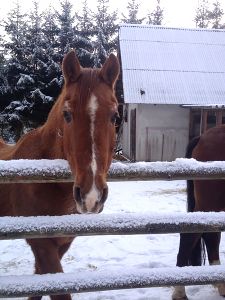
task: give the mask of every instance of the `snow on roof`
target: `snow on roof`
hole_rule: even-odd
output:
[[[122,67],[124,98],[125,103],[177,104],[214,105],[225,104],[225,30],[194,29],[174,28],[170,28],[159,26],[148,25],[122,24],[119,30],[119,39]]]
[[[182,105],[182,107],[188,107],[197,108],[210,109],[208,108],[215,109],[225,109],[225,104],[207,104],[203,105],[199,104],[193,104],[191,105]]]

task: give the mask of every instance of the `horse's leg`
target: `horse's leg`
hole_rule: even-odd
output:
[[[58,254],[59,247],[57,244],[56,239],[38,239],[34,240],[28,240],[29,245],[30,245],[35,257],[35,272],[41,274],[54,273],[63,272],[63,270],[60,261],[59,252]],[[70,300],[72,299],[70,295],[68,294],[64,294],[66,295],[50,295],[51,300]],[[37,300],[41,299],[41,296],[37,297],[31,297],[28,299],[33,300]]]
[[[71,238],[68,242],[62,245],[58,248],[58,253],[60,261],[61,260],[63,256],[68,250],[71,244],[74,239],[75,238]]]
[[[180,242],[179,249],[177,257],[177,262],[176,266],[181,267],[189,265],[189,262],[191,257],[192,251],[201,237],[201,234],[197,233],[181,233],[180,236]],[[172,298],[174,300],[186,300],[188,299],[186,295],[185,288],[185,286],[175,286],[173,291]]]
[[[208,256],[209,264],[212,265],[220,265],[219,250],[220,241],[221,237],[221,233],[219,232],[215,232],[217,233],[205,233],[203,234],[203,238],[205,242]],[[220,295],[225,297],[225,283],[221,283],[215,285],[218,289]]]
[[[35,259],[35,272],[33,273],[37,274],[41,274],[40,271],[39,267],[37,263],[36,258]],[[42,296],[32,296],[27,299],[29,300],[41,300],[42,298]]]

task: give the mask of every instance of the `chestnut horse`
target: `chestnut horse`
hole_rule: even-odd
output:
[[[177,266],[181,267],[189,265],[197,266],[202,264],[202,252],[204,244],[205,244],[208,256],[209,265],[216,265],[220,264],[219,252],[219,248],[221,233],[219,232],[211,233],[190,233],[180,234],[180,242],[179,251],[177,257]],[[187,180],[187,199],[188,203],[187,207],[189,212],[200,211],[208,212],[213,211],[219,212],[220,211],[225,211],[225,180],[193,180],[195,181]],[[199,161],[225,161],[225,125],[221,125],[210,129],[200,136],[190,142],[187,148],[186,157],[189,158],[194,158]],[[180,300],[188,299],[186,295],[184,286],[179,286],[174,288],[173,299]],[[225,296],[225,283],[221,283],[216,285],[221,296]]]
[[[1,141],[0,146],[0,159],[4,160],[17,159],[64,159],[68,161],[74,177],[74,183],[6,184],[0,184],[0,216],[20,216],[57,215],[91,213],[101,213],[108,194],[106,179],[107,173],[114,153],[115,137],[115,121],[118,113],[117,108],[118,104],[115,96],[114,87],[119,74],[119,64],[115,55],[111,53],[101,69],[93,69],[81,67],[74,51],[70,51],[64,58],[62,65],[62,69],[65,82],[62,92],[53,107],[44,125],[27,133],[14,146],[8,145]],[[35,258],[35,274],[63,272],[60,260],[71,245],[73,238],[61,238],[27,239]],[[68,300],[72,297],[68,295],[51,295],[50,298],[56,300]],[[28,298],[35,300],[42,299],[41,295]]]

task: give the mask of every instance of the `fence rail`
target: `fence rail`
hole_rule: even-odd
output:
[[[10,239],[37,238],[59,237],[66,236],[80,236],[103,235],[123,235],[146,234],[157,234],[197,232],[214,232],[225,231],[225,212],[214,213],[212,212],[207,213],[199,212],[193,213],[153,214],[137,214],[133,213],[125,214],[79,215],[74,215],[51,217],[47,216],[31,217],[4,217],[0,218],[0,240]]]
[[[78,215],[51,217],[0,217],[0,239],[39,238],[82,235],[133,234],[145,234],[185,232],[212,232],[225,231],[225,212],[218,213],[192,213],[184,214],[180,213],[152,215],[148,214],[106,215]],[[11,297],[33,296],[55,294],[76,293],[117,289],[121,289],[175,285],[189,285],[217,283],[225,282],[225,268],[218,266],[211,267],[199,267],[171,268],[118,271],[107,274],[103,272],[85,272],[77,274],[59,274],[20,276],[0,276],[0,298]],[[110,169],[108,177],[109,181],[135,180],[172,180],[203,179],[207,180],[218,179],[225,179],[225,162],[198,162],[192,159],[179,159],[173,162],[139,163],[128,164],[124,163],[113,163]],[[0,183],[72,182],[73,178],[67,162],[62,160],[42,160],[38,161],[18,160],[16,161],[0,161]]]
[[[126,289],[169,286],[179,285],[183,284],[188,285],[194,285],[213,284],[223,282],[225,277],[225,270],[223,266],[209,266],[207,267],[161,268],[136,270],[132,268],[125,270],[117,269],[116,271],[104,272],[97,271],[93,272],[88,271],[80,272],[76,274],[56,274],[38,275],[16,276],[2,276],[0,282],[0,298],[11,297],[33,296],[55,294],[74,293],[78,293],[109,290],[122,289]]]
[[[112,164],[108,174],[108,181],[122,181],[133,180],[137,181],[148,180],[175,180],[198,179],[204,179],[208,180],[217,179],[225,179],[225,161],[213,162],[199,162],[193,159],[177,159],[176,161],[170,162],[154,162],[132,163],[114,163]],[[68,163],[64,160],[13,160],[11,161],[0,161],[0,183],[35,183],[42,182],[40,183],[49,182],[72,182],[73,178]]]

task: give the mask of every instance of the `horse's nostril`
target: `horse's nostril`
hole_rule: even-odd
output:
[[[106,200],[108,196],[108,187],[105,187],[103,190],[102,196],[101,199],[101,203],[104,203]]]
[[[77,202],[81,204],[82,202],[81,196],[81,192],[79,187],[75,187],[74,190],[74,197]]]

